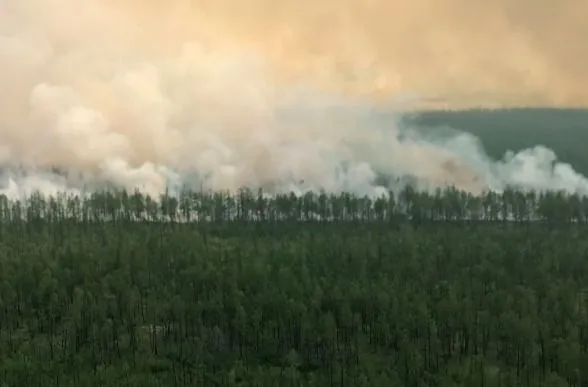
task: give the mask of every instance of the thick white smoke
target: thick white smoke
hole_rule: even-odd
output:
[[[263,187],[269,191],[345,190],[361,194],[382,194],[390,187],[383,181],[409,175],[417,177],[423,186],[453,185],[473,192],[502,188],[507,184],[540,189],[558,188],[588,194],[588,181],[569,166],[554,163],[556,157],[547,149],[539,148],[512,155],[498,163],[490,162],[473,137],[464,134],[437,141],[428,140],[401,126],[384,105],[376,108],[367,100],[285,83],[277,78],[260,52],[241,44],[226,43],[231,40],[195,10],[175,8],[156,25],[141,25],[141,15],[151,8],[131,2],[55,0],[0,1],[0,85],[3,95],[0,104],[0,159],[4,181],[2,193],[17,198],[37,190],[50,194],[64,190],[75,192],[111,184],[129,189],[138,188],[152,195],[183,186],[217,190]],[[184,36],[188,23],[173,24],[173,20],[188,21],[196,25]],[[180,12],[193,12],[189,18]]]

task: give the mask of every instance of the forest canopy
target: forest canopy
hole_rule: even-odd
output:
[[[269,197],[246,189],[235,195],[186,191],[179,197],[150,198],[137,192],[107,191],[87,197],[35,195],[24,201],[0,199],[0,384],[7,386],[184,386],[585,386],[588,382],[588,285],[587,198],[563,193],[506,192],[475,196],[450,188],[429,194],[408,188],[380,199],[315,193]]]

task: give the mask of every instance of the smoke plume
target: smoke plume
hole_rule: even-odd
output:
[[[541,1],[471,3],[464,0],[362,1],[349,0],[316,2],[251,0],[181,0],[162,2],[151,0],[0,0],[0,162],[4,175],[4,193],[14,198],[39,190],[50,193],[112,184],[130,189],[139,188],[152,195],[184,185],[215,190],[235,190],[242,187],[263,187],[271,191],[344,190],[370,195],[385,192],[394,179],[412,175],[424,188],[450,184],[474,192],[512,184],[527,188],[564,190],[588,193],[588,181],[569,166],[556,163],[554,153],[542,147],[511,155],[496,164],[487,158],[475,138],[461,133],[440,141],[423,138],[401,125],[385,98],[416,95],[447,100],[450,107],[463,107],[464,99],[474,104],[512,104],[587,105],[588,79],[580,65],[587,56],[585,40],[588,30],[580,15],[588,14],[588,3],[569,0],[556,3]]]

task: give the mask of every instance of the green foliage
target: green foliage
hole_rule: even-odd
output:
[[[450,188],[430,195],[407,190],[398,195],[376,199],[310,193],[302,198],[286,195],[269,199],[246,190],[235,196],[186,192],[179,198],[163,197],[156,201],[137,193],[107,192],[86,198],[34,196],[24,202],[0,201],[0,386],[511,386],[588,386],[588,278],[587,199],[557,193],[537,194],[509,190],[503,195],[488,193],[478,199]]]

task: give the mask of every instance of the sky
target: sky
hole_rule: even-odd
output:
[[[424,102],[433,102],[448,109],[469,106],[518,106],[523,105],[588,106],[588,74],[584,66],[588,58],[588,24],[584,21],[588,12],[588,2],[580,0],[507,0],[485,1],[457,0],[239,0],[111,0],[75,2],[70,0],[1,0],[6,21],[15,31],[49,30],[65,44],[76,35],[81,39],[134,40],[134,44],[149,48],[158,55],[178,53],[186,41],[208,42],[212,50],[229,47],[260,53],[276,76],[290,81],[311,83],[315,86],[387,99],[417,94]]]
[[[281,77],[319,84],[326,87],[385,98],[413,93],[427,100],[440,102],[443,107],[524,105],[588,106],[588,73],[585,68],[588,58],[588,25],[584,20],[588,12],[588,2],[581,0],[507,0],[485,1],[457,0],[240,0],[202,0],[180,1],[129,0],[116,3],[125,3],[129,16],[156,35],[165,28],[168,41],[205,33],[213,40],[259,50],[272,61],[272,67]]]

